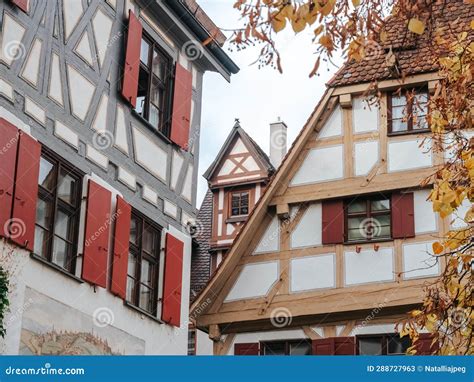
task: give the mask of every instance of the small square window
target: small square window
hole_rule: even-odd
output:
[[[413,89],[409,90],[404,90],[392,93],[388,95],[388,133],[394,135],[421,132],[429,131],[429,127],[427,121],[428,105],[429,97],[426,89],[416,90]]]
[[[245,216],[249,214],[249,191],[240,191],[238,192],[232,192],[230,200],[231,201],[230,214],[232,216]]]

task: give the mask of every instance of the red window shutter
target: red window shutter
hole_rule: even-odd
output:
[[[172,121],[172,122],[170,139],[186,151],[188,148],[189,136],[191,112],[192,88],[192,73],[184,68],[183,66],[176,62],[175,76]]]
[[[416,236],[415,235],[414,210],[414,198],[413,193],[405,193],[397,192],[392,194],[391,199],[392,232],[392,238],[397,239],[402,239]]]
[[[140,62],[140,55],[142,32],[142,25],[138,19],[130,9],[129,14],[128,36],[127,39],[126,54],[122,88],[122,94],[129,103],[134,107],[136,107]]]
[[[252,356],[259,355],[259,343],[240,343],[234,345],[234,355],[239,356]]]
[[[337,337],[333,340],[335,340],[335,355],[354,355],[356,354],[355,349],[355,337]]]
[[[28,12],[28,0],[11,0],[11,2],[19,8],[26,13]]]
[[[328,201],[324,201],[322,204],[322,244],[339,244],[344,242],[344,205],[342,200],[332,200]]]
[[[127,269],[128,265],[129,244],[131,217],[131,206],[127,203],[119,196],[117,196],[117,202],[115,220],[114,245],[113,250],[112,280],[111,285],[111,292],[119,296],[124,299],[126,298]]]
[[[110,221],[111,192],[107,190],[93,181],[89,179],[87,202],[83,260],[82,274],[82,278],[92,284],[106,288],[107,276],[107,266],[109,243]]]
[[[433,339],[433,335],[429,333],[421,333],[417,342],[416,343],[416,351],[417,349],[416,355],[431,355],[437,350],[438,346],[436,342],[432,344]]]
[[[180,325],[182,290],[183,248],[184,250],[184,243],[167,232],[166,236],[165,263],[163,297],[162,320],[174,326],[179,327]]]
[[[0,128],[1,132],[0,137],[0,236],[7,237],[6,224],[7,226],[12,213],[15,171],[19,136],[19,130],[13,125],[4,119],[0,117]]]
[[[312,341],[312,354],[315,355],[334,355],[335,353],[335,342],[334,338],[323,338],[321,339],[317,339]]]
[[[17,158],[12,218],[9,230],[10,239],[19,245],[24,247],[33,252],[34,244],[34,240],[38,187],[39,167],[41,151],[41,145],[29,135],[20,131]]]

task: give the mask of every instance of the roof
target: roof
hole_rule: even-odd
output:
[[[263,167],[269,174],[269,175],[275,171],[275,169],[270,160],[268,156],[261,148],[245,131],[241,126],[237,118],[234,126],[231,132],[224,143],[215,159],[210,166],[203,175],[205,179],[209,181],[212,177],[215,171],[220,165],[222,159],[228,151],[236,135],[239,135],[246,145],[249,150],[253,151],[257,160],[258,160]]]
[[[190,301],[192,302],[206,285],[210,278],[211,258],[209,251],[210,249],[210,241],[212,229],[212,215],[213,211],[212,192],[208,190],[201,205],[196,221],[197,230],[194,238],[198,246],[194,248],[191,260],[191,280]]]
[[[346,62],[343,66],[327,84],[332,87],[376,81],[423,73],[436,72],[439,68],[432,42],[434,30],[448,31],[443,37],[453,32],[457,34],[466,30],[474,16],[474,6],[460,0],[445,0],[436,2],[433,6],[433,16],[427,26],[423,35],[419,36],[409,31],[407,27],[408,20],[397,17],[390,17],[386,19],[384,29],[386,33],[386,40],[382,43],[379,37],[366,47],[367,55],[362,62],[353,60]],[[395,55],[398,71],[391,70],[391,65],[386,58],[390,51]],[[472,41],[474,33],[472,28],[469,32]]]

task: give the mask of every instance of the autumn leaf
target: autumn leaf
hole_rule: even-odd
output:
[[[438,242],[436,242],[432,244],[434,254],[438,255],[442,253],[444,249],[443,245],[442,245]]]
[[[360,5],[360,0],[352,0],[352,3],[354,7],[356,7]]]
[[[277,33],[284,29],[286,25],[286,19],[280,15],[276,12],[272,18],[272,26],[273,30]]]
[[[312,71],[311,72],[309,76],[310,78],[314,76],[317,72],[319,68],[320,64],[320,57],[318,57],[318,59],[316,61]]]
[[[408,28],[411,32],[412,32],[416,34],[421,35],[423,34],[425,28],[425,24],[421,21],[415,18],[413,18],[409,21]]]

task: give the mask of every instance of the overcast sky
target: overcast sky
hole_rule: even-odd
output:
[[[242,126],[267,154],[269,150],[269,124],[279,117],[288,125],[289,146],[303,126],[325,89],[325,84],[338,69],[332,65],[321,64],[319,77],[309,78],[316,56],[311,41],[313,27],[296,36],[291,29],[278,33],[278,41],[283,61],[283,75],[269,67],[258,69],[258,65],[251,65],[258,56],[259,47],[237,52],[230,52],[227,44],[224,48],[240,68],[240,72],[232,77],[230,84],[219,75],[214,73],[206,73],[204,80],[200,154],[197,207],[199,208],[207,188],[207,183],[202,175],[215,158],[234,124],[234,119],[239,118]],[[229,30],[241,25],[239,12],[233,9],[234,0],[198,0],[200,5],[220,28]],[[232,34],[228,31],[223,31],[228,37]]]

